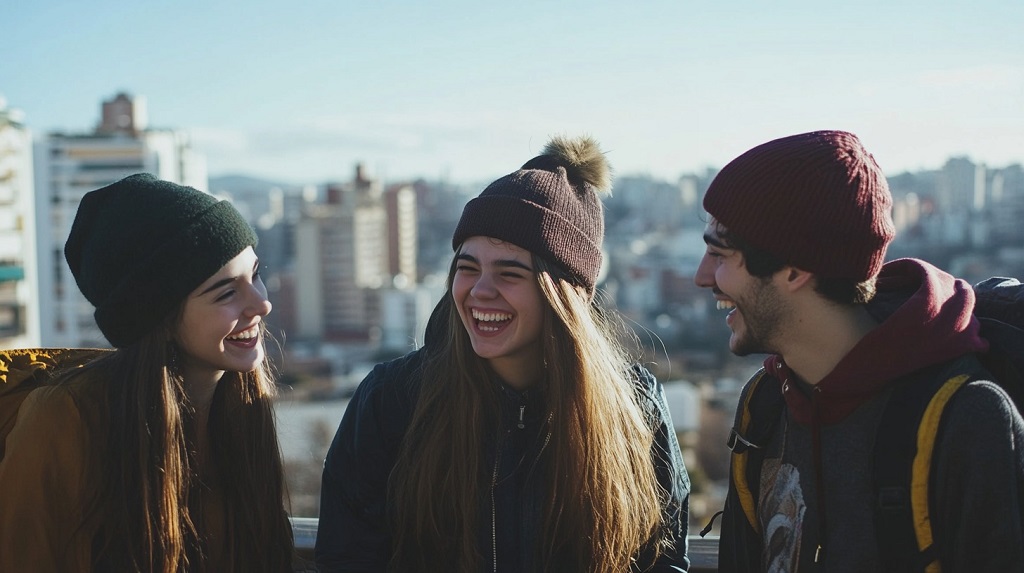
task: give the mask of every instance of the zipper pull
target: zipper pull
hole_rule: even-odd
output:
[[[524,429],[525,427],[524,419],[525,405],[521,405],[519,409],[519,420],[517,426],[520,429]]]

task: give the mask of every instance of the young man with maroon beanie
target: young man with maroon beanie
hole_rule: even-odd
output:
[[[925,262],[909,258],[884,263],[886,249],[895,232],[890,213],[892,201],[883,172],[855,135],[839,131],[821,131],[785,137],[759,145],[730,162],[714,179],[703,201],[709,217],[704,237],[708,247],[695,276],[696,285],[711,289],[731,331],[729,349],[736,354],[768,353],[764,366],[744,388],[730,445],[734,453],[730,486],[722,520],[719,571],[939,571],[1024,571],[1024,536],[1022,532],[1024,469],[1024,421],[1011,400],[979,364],[975,355],[989,348],[974,312],[975,294],[970,285]],[[934,437],[933,450],[913,441],[919,418],[900,410],[896,399],[959,372],[971,373],[947,403],[936,432],[917,437]],[[879,462],[877,444],[900,438],[888,429],[888,416],[904,421],[911,444],[909,453],[893,463],[931,474],[923,491],[879,488]],[[903,531],[887,511],[904,503],[914,515],[905,546],[891,539]],[[756,419],[748,403],[776,403],[770,420]]]

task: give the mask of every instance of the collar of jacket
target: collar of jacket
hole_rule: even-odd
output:
[[[502,424],[523,429],[528,427],[532,428],[537,421],[541,419],[545,408],[544,392],[541,384],[522,391],[516,390],[495,376],[492,380],[495,387],[502,416]]]
[[[980,335],[980,324],[973,314],[975,299],[971,285],[923,261],[912,259],[899,259],[885,264],[877,280],[877,296],[867,307],[868,312],[879,321],[879,325],[860,340],[811,391],[811,396],[796,388],[795,375],[778,355],[769,356],[764,363],[766,370],[780,380],[788,410],[797,423],[811,425],[813,395],[819,423],[826,425],[839,423],[860,406],[898,380],[925,367],[951,360],[967,353],[987,350],[988,344]]]

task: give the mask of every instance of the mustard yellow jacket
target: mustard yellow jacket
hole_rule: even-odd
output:
[[[92,571],[92,544],[100,525],[94,512],[86,512],[98,495],[102,467],[107,457],[104,447],[109,430],[105,395],[107,382],[95,368],[62,384],[50,384],[53,374],[64,368],[82,364],[99,355],[103,350],[62,349],[0,350],[0,439],[0,475],[0,571],[7,572],[67,573]],[[224,508],[221,495],[215,491],[202,491],[203,523],[210,540],[224,539]],[[206,571],[226,571],[231,569],[217,543],[210,542]]]

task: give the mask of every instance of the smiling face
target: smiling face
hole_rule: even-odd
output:
[[[263,361],[265,352],[259,324],[271,310],[265,287],[258,273],[259,262],[252,248],[248,247],[189,294],[177,332],[176,340],[183,353],[183,372],[186,379],[218,380],[224,371],[248,372]]]
[[[531,253],[515,245],[487,237],[474,236],[464,242],[456,258],[456,267],[451,288],[454,303],[476,354],[489,362],[492,368],[509,384],[518,388],[524,388],[535,382],[543,361],[541,338],[544,316],[544,300],[533,269]]]
[[[719,309],[729,311],[725,321],[732,332],[729,342],[730,350],[735,354],[741,356],[757,353],[770,353],[777,352],[775,341],[780,332],[785,314],[785,307],[771,278],[762,278],[751,275],[745,267],[742,253],[726,245],[719,235],[720,226],[712,219],[706,227],[704,238],[707,248],[696,273],[694,280],[698,286],[712,289]]]

